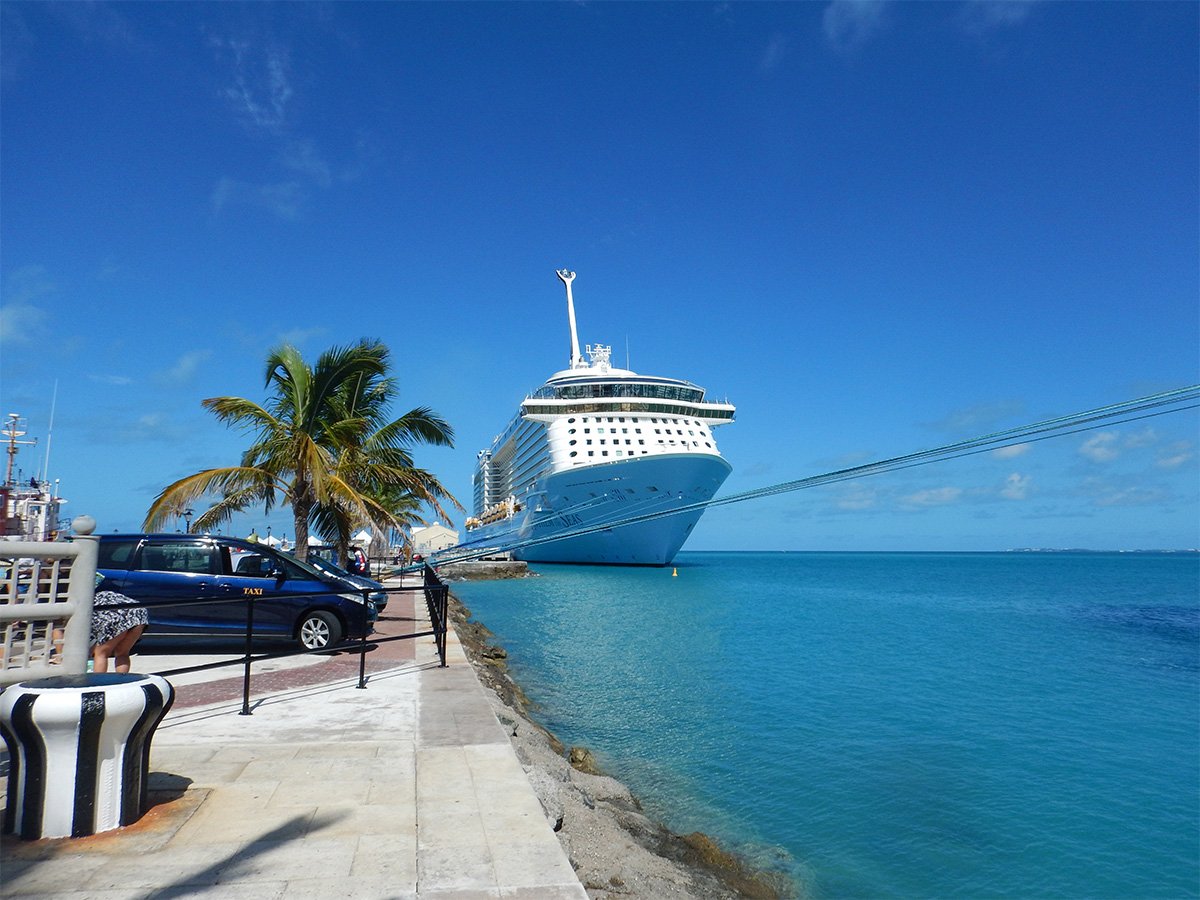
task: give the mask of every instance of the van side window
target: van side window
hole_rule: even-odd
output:
[[[137,540],[130,541],[103,541],[99,543],[97,568],[120,569],[128,569],[137,545]]]
[[[221,560],[214,547],[201,543],[165,542],[145,545],[142,550],[139,569],[145,571],[156,571],[201,574],[222,574]]]
[[[272,561],[261,555],[253,554],[246,554],[237,559],[234,574],[255,577],[265,577],[271,574],[273,568]]]

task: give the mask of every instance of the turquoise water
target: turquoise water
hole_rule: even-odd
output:
[[[795,879],[803,895],[818,898],[885,897],[1200,897],[1200,558],[1194,555],[1013,553],[1007,554],[681,553],[677,570],[540,565],[538,579],[456,584],[452,588],[508,649],[511,669],[540,707],[538,717],[567,743],[586,745],[642,798],[647,810],[678,832],[702,830]]]

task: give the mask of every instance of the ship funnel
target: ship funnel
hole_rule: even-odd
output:
[[[571,286],[576,274],[564,268],[555,272],[566,287],[566,291],[571,343],[570,369],[582,367],[583,363],[579,347]]]

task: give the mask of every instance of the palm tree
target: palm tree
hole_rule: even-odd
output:
[[[387,507],[388,491],[404,490],[444,514],[439,500],[447,500],[456,508],[462,508],[432,475],[414,466],[408,448],[417,443],[453,446],[452,426],[425,407],[416,408],[388,423],[386,410],[395,393],[395,382],[387,376],[390,353],[381,342],[364,340],[353,346],[325,351],[310,368],[295,348],[287,344],[268,354],[265,383],[272,393],[264,406],[240,397],[219,397],[202,400],[202,405],[227,424],[255,434],[253,445],[243,453],[240,466],[207,469],[166,486],[148,510],[143,527],[150,531],[167,523],[186,506],[206,497],[219,497],[193,524],[197,530],[207,530],[228,521],[234,513],[261,503],[267,514],[278,503],[292,506],[297,555],[306,558],[310,523],[335,511],[352,523],[392,524],[393,518]]]
[[[351,535],[360,528],[369,527],[378,535],[393,530],[401,531],[416,522],[424,523],[419,511],[427,504],[441,517],[447,515],[440,501],[447,500],[457,508],[461,508],[433,474],[414,466],[406,450],[399,447],[388,448],[380,445],[380,434],[371,435],[362,447],[344,448],[338,458],[334,475],[364,502],[359,506],[337,501],[320,505],[314,511],[312,522],[313,530],[334,545],[339,563],[345,565],[348,560]]]

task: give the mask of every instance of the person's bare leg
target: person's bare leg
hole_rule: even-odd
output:
[[[117,638],[113,652],[115,660],[115,671],[123,674],[129,672],[131,667],[130,653],[146,626],[139,625],[125,632]]]
[[[98,644],[93,647],[93,671],[96,673],[106,673],[109,659],[112,649],[113,641],[102,644]]]

